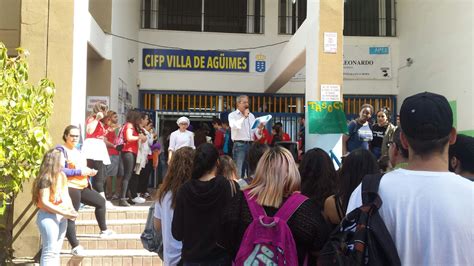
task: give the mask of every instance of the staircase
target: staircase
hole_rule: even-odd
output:
[[[115,235],[102,238],[99,235],[100,230],[95,219],[94,208],[88,208],[80,210],[78,219],[76,221],[76,230],[78,239],[80,243],[85,249],[85,257],[72,256],[70,253],[71,248],[67,240],[64,241],[61,253],[61,265],[100,265],[127,266],[146,265],[161,266],[162,262],[156,253],[149,252],[143,248],[140,239],[140,235],[143,231],[145,226],[149,207],[153,202],[146,202],[146,203],[129,207],[120,207],[116,206],[115,209],[107,209],[106,219],[108,228],[115,231]]]

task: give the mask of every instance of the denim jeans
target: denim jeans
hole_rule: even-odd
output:
[[[372,152],[376,158],[376,159],[380,159],[381,155],[381,147],[372,147]]]
[[[248,151],[251,143],[234,142],[233,149],[233,158],[236,164],[238,177],[243,178],[244,178],[246,174],[248,176],[249,175],[248,170],[248,160],[247,162],[248,155]]]
[[[60,252],[65,235],[67,226],[67,220],[63,218],[58,219],[58,215],[47,212],[40,209],[37,216],[37,225],[39,229],[41,237],[42,243],[42,251],[41,256],[40,265],[60,265]]]

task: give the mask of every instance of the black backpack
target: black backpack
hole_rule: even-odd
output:
[[[366,175],[362,182],[362,206],[354,210],[347,214],[331,234],[329,239],[323,247],[318,257],[317,264],[319,266],[377,265],[401,265],[400,259],[397,252],[395,245],[378,211],[382,204],[382,201],[378,193],[379,184],[383,174]]]

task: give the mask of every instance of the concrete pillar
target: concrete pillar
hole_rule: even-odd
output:
[[[72,123],[84,123],[85,98],[87,69],[87,42],[88,30],[78,28],[81,23],[80,16],[88,12],[88,1],[58,0],[23,0],[21,8],[21,29],[20,46],[30,51],[29,62],[29,72],[30,82],[34,84],[44,77],[51,79],[56,84],[56,93],[54,99],[54,108],[50,123],[50,133],[54,144],[62,143],[62,135],[64,127]],[[34,257],[38,252],[40,247],[39,234],[36,224],[36,208],[31,201],[31,182],[26,182],[23,187],[23,191],[17,195],[14,204],[13,248],[15,257]],[[83,35],[78,43],[74,38],[78,37],[81,30]]]
[[[306,50],[306,89],[305,91],[306,101],[318,101],[321,99],[320,90],[321,84],[337,84],[341,86],[341,101],[342,99],[343,65],[343,37],[342,33],[343,29],[343,1],[319,0],[308,0],[307,5],[307,17],[305,23],[309,23]],[[341,134],[329,134],[323,135],[309,134],[309,126],[306,124],[306,150],[316,147],[322,148],[327,151],[332,150],[339,158],[342,152]],[[324,32],[337,32],[337,52],[334,54],[324,53]],[[307,118],[305,122],[310,122]]]

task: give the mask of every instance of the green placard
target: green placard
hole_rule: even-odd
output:
[[[308,101],[307,103],[309,122],[308,122],[310,134],[337,134],[339,133],[348,134],[348,130],[347,126],[346,117],[344,111],[344,106],[342,102],[324,101]]]

